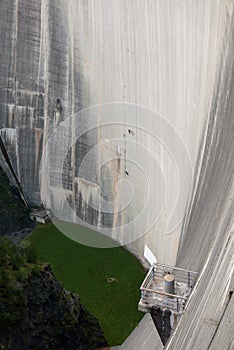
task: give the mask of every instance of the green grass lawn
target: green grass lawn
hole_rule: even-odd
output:
[[[88,247],[77,243],[71,240],[58,231],[51,223],[47,225],[38,225],[31,234],[28,239],[32,242],[37,249],[40,261],[46,262],[50,263],[56,276],[68,290],[78,293],[81,297],[81,301],[98,319],[107,340],[112,345],[118,345],[122,343],[138,323],[143,316],[143,313],[137,311],[137,305],[140,297],[139,288],[144,278],[145,272],[138,260],[122,247],[104,249]],[[116,282],[108,283],[107,280],[110,276],[116,278]],[[81,227],[79,229],[85,233],[88,229]]]

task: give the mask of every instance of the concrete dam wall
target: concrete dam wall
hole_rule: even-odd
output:
[[[177,262],[182,266],[201,270],[213,240],[218,233],[214,229],[219,223],[218,213],[225,210],[226,201],[221,194],[228,196],[233,152],[222,141],[228,138],[231,129],[222,112],[225,107],[225,92],[229,85],[228,75],[221,75],[227,65],[231,65],[232,50],[230,35],[233,13],[233,0],[165,0],[161,1],[123,0],[2,0],[0,15],[1,28],[0,55],[0,132],[15,171],[28,200],[39,205],[43,201],[58,218],[88,224],[128,246],[137,255],[142,259],[145,243],[149,246],[160,262],[173,265]],[[217,159],[224,161],[219,174],[214,173],[211,166]],[[198,253],[202,250],[202,258],[188,260],[195,245]],[[221,198],[218,206],[205,204],[207,199],[212,202],[217,195]],[[213,187],[207,191],[208,183],[214,174],[220,181],[213,179]],[[213,220],[208,230],[209,216]],[[207,233],[203,245],[204,229]],[[214,192],[218,186],[220,193]]]

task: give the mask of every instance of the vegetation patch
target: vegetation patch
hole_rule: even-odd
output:
[[[137,259],[122,247],[103,249],[89,247],[77,243],[71,240],[58,231],[54,225],[51,223],[47,225],[38,225],[28,239],[33,243],[37,250],[40,261],[49,262],[56,276],[68,290],[79,293],[82,302],[97,318],[108,342],[112,345],[120,345],[127,337],[143,317],[143,313],[137,311],[137,305],[140,297],[139,288],[145,275],[145,271]],[[88,234],[88,229],[84,227],[76,227],[82,234]],[[114,283],[108,283],[108,279],[114,277]]]

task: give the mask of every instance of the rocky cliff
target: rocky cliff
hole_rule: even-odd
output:
[[[95,317],[88,312],[80,302],[79,296],[65,290],[61,284],[57,281],[49,265],[39,265],[35,263],[35,256],[29,246],[24,243],[16,247],[5,238],[1,238],[0,243],[0,258],[1,262],[0,275],[0,343],[3,349],[71,349],[90,350],[107,345],[102,332]]]

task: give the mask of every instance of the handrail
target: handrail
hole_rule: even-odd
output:
[[[198,273],[193,271],[187,270],[158,263],[154,263],[150,268],[140,288],[141,294],[141,299],[143,303],[145,303],[146,307],[152,307],[154,304],[161,308],[168,308],[178,313],[183,313],[184,308],[188,297],[187,292],[185,293],[179,289],[174,291],[180,291],[180,293],[184,293],[184,296],[173,294],[168,293],[164,292],[162,288],[158,288],[157,283],[155,289],[152,289],[154,284],[154,279],[161,281],[167,272],[173,274],[175,278],[175,282],[180,283],[186,286],[186,288],[191,288],[195,285]]]
[[[192,279],[196,279],[197,276],[189,272],[184,273],[176,271],[171,270],[170,273],[172,274],[178,278],[182,279],[186,279],[189,274]],[[167,272],[162,270],[158,270],[154,272],[154,275],[162,276],[166,274],[164,273]]]
[[[167,268],[171,270],[175,275],[175,277],[179,278],[178,282],[185,283],[189,286],[189,287],[195,283],[195,281],[197,274],[195,272],[174,267],[170,267],[167,265],[165,265],[157,263],[152,265],[145,278],[140,287],[140,289],[145,288],[147,284],[148,285],[154,276],[162,277],[163,275],[163,268]]]
[[[141,291],[144,290],[144,291],[156,294],[160,294],[165,296],[172,297],[175,299],[182,299],[186,301],[187,299],[187,298],[182,296],[178,296],[174,294],[166,293],[167,292],[156,291],[152,289],[144,288],[144,286],[141,290]]]
[[[186,272],[188,272],[192,273],[196,275],[198,274],[197,272],[181,268],[177,267],[173,267],[168,265],[166,265],[159,263],[157,263],[153,265],[154,267],[157,266],[155,267],[159,266],[166,267],[170,269],[178,270]]]
[[[182,313],[184,309],[185,303],[185,302],[178,298],[168,299],[170,298],[164,299],[158,299],[158,297],[157,296],[157,301],[148,295],[145,295],[142,299],[146,304],[150,304],[151,306],[155,305],[155,301],[158,307],[168,308],[175,311],[179,313]]]
[[[144,285],[147,279],[150,275],[153,269],[153,265],[152,265],[145,278],[142,283],[140,287],[140,289],[145,287],[144,286]]]
[[[173,299],[169,300],[169,298],[165,299],[157,300],[153,300],[149,298],[145,298],[143,302],[149,304],[153,306],[157,306],[161,305],[169,307],[169,308],[178,310],[181,309],[179,308],[184,309],[184,304],[186,303],[183,303],[177,299]]]

